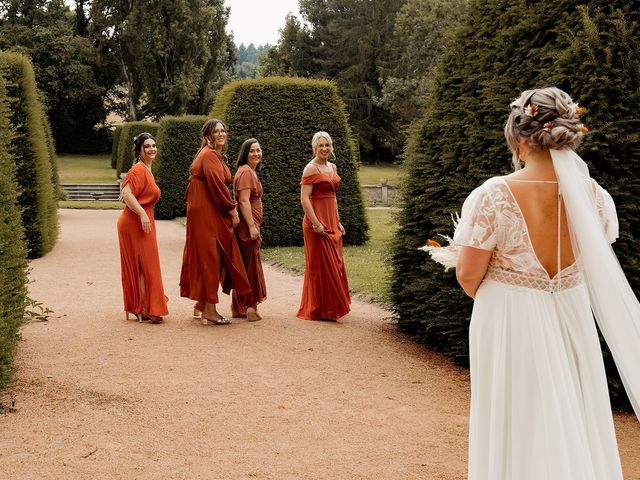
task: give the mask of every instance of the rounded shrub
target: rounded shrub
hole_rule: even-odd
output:
[[[20,208],[18,204],[18,188],[15,179],[15,170],[16,164],[10,149],[13,133],[10,122],[11,114],[9,110],[4,78],[0,74],[0,391],[9,379],[14,347],[18,339],[18,329],[24,316],[27,289],[26,262],[26,248],[23,236],[24,232],[21,221]]]
[[[57,204],[53,180],[52,164],[56,161],[51,156],[47,140],[43,107],[38,98],[33,68],[29,59],[23,55],[9,52],[0,52],[0,75],[5,78],[10,121],[14,128],[14,134],[9,147],[16,164],[16,179],[18,186],[22,223],[24,227],[29,257],[34,258],[44,255],[53,248],[58,234]]]
[[[123,124],[118,143],[116,168],[118,179],[121,173],[126,173],[131,168],[134,159],[132,154],[133,142],[134,137],[141,133],[146,132],[151,133],[157,140],[158,127],[159,127],[158,123],[140,121],[138,122],[130,122]]]
[[[157,141],[158,147],[158,155],[153,165],[156,181],[162,192],[161,198],[155,206],[154,213],[156,219],[172,219],[176,217],[186,216],[186,208],[184,200],[185,191],[189,180],[189,168],[201,143],[200,131],[207,118],[206,116],[165,116],[160,121]]]
[[[303,212],[300,203],[300,180],[304,166],[312,159],[311,140],[315,132],[322,130],[328,132],[332,137],[338,170],[342,180],[338,193],[338,203],[341,220],[346,229],[345,243],[358,245],[366,242],[368,229],[358,178],[359,161],[351,130],[348,124],[346,110],[334,83],[328,81],[278,77],[272,77],[255,80],[242,80],[229,83],[219,92],[211,116],[224,120],[227,125],[229,138],[228,163],[234,163],[242,142],[251,136],[259,140],[264,156],[264,163],[259,175],[264,187],[263,199],[264,215],[262,234],[266,246],[303,245],[301,222]]]

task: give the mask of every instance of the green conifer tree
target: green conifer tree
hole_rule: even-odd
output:
[[[510,157],[503,134],[503,127],[509,112],[508,103],[525,89],[553,85],[566,90],[589,111],[584,120],[593,129],[580,153],[590,164],[594,177],[611,192],[617,203],[622,235],[615,248],[634,290],[640,291],[637,207],[640,200],[637,175],[640,159],[640,141],[636,108],[640,84],[638,78],[639,1],[562,1],[539,3],[500,0],[484,1],[471,1],[466,20],[438,65],[433,90],[422,118],[414,124],[405,150],[407,174],[399,233],[394,244],[392,294],[400,328],[414,334],[418,340],[464,363],[468,360],[468,324],[472,303],[458,286],[453,272],[446,273],[417,248],[429,238],[452,233],[451,215],[460,209],[464,198],[486,178],[510,172]],[[620,389],[614,387],[612,394],[615,401]],[[611,385],[615,387],[617,380],[610,376]]]

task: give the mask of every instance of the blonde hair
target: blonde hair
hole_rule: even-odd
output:
[[[537,149],[546,148],[550,149],[577,148],[584,139],[583,125],[579,117],[580,112],[578,104],[574,102],[567,93],[555,87],[544,88],[524,91],[520,96],[510,104],[511,112],[504,128],[504,132],[507,143],[513,155],[513,165],[516,170],[523,166],[519,157],[519,147],[522,142],[526,142],[530,148]]]

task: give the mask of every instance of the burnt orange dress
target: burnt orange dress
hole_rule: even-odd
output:
[[[121,262],[121,271],[124,305],[125,311],[162,317],[168,314],[167,301],[164,291],[160,267],[153,208],[159,199],[161,192],[149,170],[142,162],[138,162],[130,169],[121,185],[121,189],[129,185],[133,194],[148,215],[151,225],[151,231],[147,233],[143,231],[139,215],[126,206],[120,216],[117,225]],[[142,298],[140,286],[140,276],[144,277],[145,299]]]
[[[326,236],[314,232],[311,220],[305,215],[302,223],[304,240],[305,270],[301,303],[297,316],[303,319],[314,320],[339,318],[349,313],[351,300],[342,252],[342,234],[340,230],[336,201],[336,192],[341,179],[335,171],[332,176],[320,172],[302,178],[301,185],[314,185],[310,199],[316,216],[325,228]]]
[[[185,196],[187,208],[186,241],[184,249],[180,283],[181,296],[201,302],[218,304],[218,289],[220,284],[228,295],[233,287],[243,294],[251,290],[237,242],[234,235],[232,221],[229,212],[236,207],[236,202],[232,199],[227,185],[232,183],[231,171],[215,149],[205,146],[197,155],[190,169],[190,179]]]
[[[262,241],[260,237],[253,241],[250,235],[249,226],[241,212],[240,214],[240,222],[236,229],[235,233],[249,281],[252,289],[248,294],[242,295],[237,290],[233,290],[232,301],[232,310],[237,312],[244,313],[247,307],[255,307],[266,299],[266,285],[260,255]],[[250,190],[250,202],[253,221],[258,230],[260,230],[263,215],[262,200],[263,187],[254,170],[247,165],[243,165],[237,169],[234,179],[234,194],[237,200],[240,190]]]

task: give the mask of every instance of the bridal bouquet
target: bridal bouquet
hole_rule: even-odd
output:
[[[432,239],[427,240],[426,244],[418,249],[428,253],[432,260],[444,266],[446,271],[456,267],[459,252],[458,248],[454,243],[452,238],[446,235],[438,235],[448,242],[444,246]],[[456,212],[455,219],[452,214],[452,219],[454,226],[454,231],[457,226],[460,219],[458,214]]]

